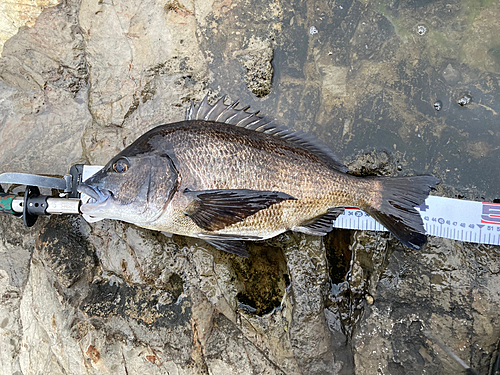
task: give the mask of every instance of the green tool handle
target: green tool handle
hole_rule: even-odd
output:
[[[13,210],[13,206],[12,204],[14,200],[17,196],[14,194],[10,194],[2,192],[0,194],[0,212],[5,213],[19,215],[19,213]]]

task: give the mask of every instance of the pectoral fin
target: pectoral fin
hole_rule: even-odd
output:
[[[285,200],[292,200],[296,199],[286,193],[271,191],[260,191],[244,189],[236,190],[215,190],[193,191],[186,190],[184,194],[192,197],[193,200],[184,213],[188,216],[201,228],[208,231],[216,231],[239,222],[261,210],[269,207],[274,204],[279,203]]]
[[[328,213],[315,218],[299,226],[294,226],[291,231],[299,232],[311,235],[323,236],[330,232],[333,228],[333,223],[339,215],[340,215],[344,212],[344,208],[340,207],[330,209]]]

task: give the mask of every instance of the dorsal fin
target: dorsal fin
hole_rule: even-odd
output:
[[[293,132],[284,126],[274,124],[270,119],[258,115],[259,112],[251,113],[247,112],[249,106],[242,109],[236,109],[240,101],[236,101],[228,105],[224,103],[226,96],[221,97],[214,105],[208,104],[208,94],[201,103],[191,102],[190,107],[186,113],[186,120],[200,120],[225,123],[268,134],[287,141],[314,154],[331,167],[342,172],[347,172],[348,168],[340,162],[332,151],[321,141],[311,134],[300,131]]]

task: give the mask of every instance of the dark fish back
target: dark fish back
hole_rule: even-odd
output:
[[[155,129],[143,139],[139,139],[129,153],[166,152],[173,161],[183,180],[183,186],[192,190],[221,189],[244,189],[278,191],[300,198],[314,192],[318,195],[323,194],[325,189],[332,181],[332,175],[341,173],[332,168],[318,156],[305,149],[280,138],[227,124],[202,121],[186,121],[178,123],[165,125]]]

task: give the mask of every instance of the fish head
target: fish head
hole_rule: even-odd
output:
[[[86,180],[78,186],[78,191],[88,195],[92,198],[81,206],[81,212],[95,218],[103,218],[120,220],[139,225],[145,225],[157,219],[165,210],[177,190],[179,177],[176,168],[168,155],[157,153],[148,153],[136,155],[127,155],[126,150],[112,159],[98,172]]]

